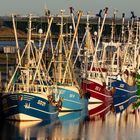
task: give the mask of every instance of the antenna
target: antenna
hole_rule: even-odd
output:
[[[100,41],[103,29],[104,25],[107,15],[108,11],[108,7],[107,6],[104,10],[104,15],[102,24],[101,29],[98,36],[97,44],[96,45],[94,57],[90,68],[90,73],[92,70],[93,66],[96,59],[97,51]]]
[[[45,16],[50,16],[50,11],[47,7],[46,2],[45,4]]]
[[[72,7],[70,7],[70,13],[72,20],[72,22],[74,30],[75,32],[75,28],[77,27],[75,27],[74,14],[73,15],[74,8]],[[79,48],[78,37],[78,33],[76,36],[76,43],[78,50]]]

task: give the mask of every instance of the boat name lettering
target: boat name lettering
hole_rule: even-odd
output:
[[[59,91],[61,92],[59,93],[64,94],[64,91],[62,90]]]
[[[124,84],[120,84],[120,87],[123,88],[124,88]]]
[[[25,103],[24,107],[27,109],[31,108],[30,107],[30,103]]]
[[[124,108],[124,106],[122,105],[118,107],[120,108],[118,109],[123,110]]]
[[[72,94],[68,95],[72,98],[74,98],[76,96]]]
[[[101,89],[101,88],[97,86],[96,85],[95,90],[100,91]]]
[[[38,100],[37,104],[42,105],[40,106],[45,106],[46,104],[44,101]]]

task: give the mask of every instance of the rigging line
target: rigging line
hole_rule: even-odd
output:
[[[14,31],[15,39],[16,43],[16,47],[18,55],[18,60],[21,65],[21,63],[20,50],[18,42],[17,33],[16,26],[15,25],[15,21],[13,13],[12,15],[12,19]]]
[[[43,53],[46,43],[50,30],[53,18],[51,17],[48,28],[45,38],[43,46],[41,50],[40,56],[36,70],[34,75],[33,82],[31,83],[33,83],[36,77],[37,72],[42,58]]]
[[[79,14],[77,23],[75,31],[72,42],[70,47],[70,51],[67,62],[66,67],[63,78],[62,82],[63,84],[66,76],[66,75],[69,63],[71,57],[72,51],[74,45],[74,41],[77,34],[79,24],[81,16],[82,16],[82,11],[79,11]]]
[[[19,62],[10,80],[6,88],[7,93],[8,91],[10,86],[13,80],[18,69],[21,65],[20,62]],[[21,61],[23,57],[27,48],[27,45],[26,45],[23,51],[21,57]]]
[[[94,62],[97,56],[97,51],[100,41],[100,40],[102,33],[104,25],[108,11],[108,8],[105,8],[105,12],[102,24],[100,32],[98,39],[97,44],[95,48],[95,51],[94,58],[91,65],[90,70],[91,73],[94,63]]]

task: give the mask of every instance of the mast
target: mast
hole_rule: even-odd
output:
[[[98,18],[98,37],[100,32],[101,26],[100,28],[101,24],[101,20],[102,14],[101,16],[102,12],[102,8],[97,15],[96,13],[96,15]]]
[[[30,76],[30,60],[31,58],[30,57],[31,53],[30,55],[31,43],[31,25],[32,27],[31,22],[31,13],[29,16],[29,21],[28,30],[28,34],[27,47],[27,63],[28,61],[27,66],[27,72],[26,79],[27,77],[26,81],[27,79],[27,85],[26,83],[27,88],[27,92],[29,92],[29,88]]]
[[[56,42],[56,46],[53,55],[52,53],[52,58],[48,68],[48,70],[49,72],[52,64],[53,62],[54,66],[53,64],[54,67],[53,71],[54,69],[53,75],[55,79],[55,81],[60,82],[58,83],[62,83],[63,76],[66,63],[69,51],[69,49],[67,45],[65,43],[64,37],[65,35],[63,30],[64,28],[65,23],[64,22],[64,17],[69,17],[66,15],[64,15],[64,10],[61,10],[61,15],[58,15],[59,18],[60,16],[60,24],[57,25],[60,25],[60,31],[57,43]],[[72,79],[71,73],[69,73],[69,76],[67,75],[68,76],[67,79]]]
[[[82,47],[82,46],[85,40],[86,43],[86,46],[88,50],[88,52],[93,54],[94,50],[94,49],[93,45],[94,47],[92,40],[91,42],[92,38],[92,37],[90,33],[89,20],[89,15],[90,17],[89,12],[87,12],[86,18],[87,20],[85,30],[86,28],[86,30],[82,39],[82,41],[78,50],[78,52],[75,59],[73,65],[73,69],[75,65],[80,54]]]
[[[111,42],[114,42],[115,40],[115,23],[117,10],[114,10],[113,18],[112,22],[112,26],[111,37]]]
[[[105,11],[105,12],[102,24],[100,33],[99,34],[96,47],[95,48],[95,54],[94,54],[92,63],[90,69],[90,73],[92,71],[93,67],[94,64],[96,60],[98,47],[100,42],[101,37],[104,25],[107,15],[108,11],[108,8],[106,6]]]
[[[31,47],[31,26],[33,26],[31,25],[31,14],[29,15],[29,25],[28,25],[28,40],[27,40],[27,44],[28,44],[27,58],[28,62],[30,61],[30,49],[32,49],[30,48]],[[30,67],[28,66],[28,67]],[[29,64],[28,64],[29,65]]]
[[[131,10],[131,30],[132,30],[134,23],[134,21],[136,17],[133,10],[132,12]]]
[[[122,16],[122,28],[121,41],[123,44],[124,40],[124,32],[125,34],[124,27],[125,17],[125,13],[123,13]]]
[[[49,34],[51,26],[53,19],[53,17],[50,17],[50,21],[49,22],[47,31],[44,41],[42,48],[39,54],[39,59],[36,67],[36,71],[35,71],[32,83],[34,83],[34,81],[36,77],[37,73],[39,70],[39,68],[43,54],[45,47]]]
[[[118,43],[117,44],[117,72],[118,74],[121,68],[120,67],[120,47]]]
[[[74,29],[74,32],[76,27],[75,26],[74,16],[73,11],[74,10],[73,7],[70,7],[70,12],[71,16]],[[76,36],[76,43],[77,47],[76,45],[77,49],[79,49],[78,37],[78,33]]]
[[[137,55],[137,65],[138,63],[137,68],[139,71],[140,67],[140,58],[139,60],[140,56],[140,17],[138,21],[139,24],[138,25],[139,32],[138,39],[139,37],[138,44],[138,49],[137,52],[138,50]]]
[[[137,61],[136,60],[138,56],[137,52],[138,44],[138,38],[139,26],[139,22],[137,20],[136,30],[136,34],[134,48],[134,58],[133,69],[136,69],[137,65]]]
[[[18,55],[18,60],[21,65],[21,63],[20,50],[18,42],[17,33],[15,23],[14,15],[12,13],[12,19],[14,31],[16,44],[16,47]]]
[[[21,57],[20,58],[19,52],[18,50],[19,59],[20,61],[19,61],[14,73],[13,74],[7,86],[6,91],[8,91],[15,76],[19,67],[23,67],[21,65],[21,61],[24,55],[27,48],[27,58],[28,62],[27,60],[28,63],[24,65],[26,66],[24,67],[26,70],[26,81],[27,93],[29,90],[29,83],[30,75],[29,71],[30,71],[29,67],[30,55],[31,39],[31,15],[29,15],[29,19],[28,32],[28,39],[27,44],[22,53]],[[15,22],[13,19],[13,23],[14,25],[13,26],[15,31],[14,31],[16,39],[17,39],[17,35],[15,34],[17,34],[15,28]],[[21,78],[23,83],[24,83],[24,80],[22,76]],[[14,16],[11,17],[14,18]],[[17,46],[18,48],[18,43]]]
[[[58,49],[59,53],[59,58],[58,59],[59,63],[58,66],[59,64],[58,69],[58,75],[59,73],[58,78],[58,82],[61,83],[62,77],[62,54],[63,40],[63,26],[64,22],[63,24],[64,20],[63,22],[64,18],[63,15],[64,17],[64,10],[61,10],[61,19],[60,30],[60,34],[59,38],[60,36],[59,45],[59,51]]]
[[[128,50],[129,52],[130,50],[131,45],[132,47],[133,41],[133,31],[134,19],[137,17],[135,16],[133,11],[131,11],[131,26],[128,20],[128,38],[127,43],[125,48],[125,52],[123,61],[123,65],[126,63],[127,57],[130,57],[128,56],[129,54]],[[128,59],[130,62],[130,58],[128,58]]]
[[[68,56],[65,70],[63,78],[62,83],[64,83],[66,78],[66,74],[68,70],[68,66],[70,65],[70,61],[71,57],[74,44],[75,39],[77,34],[79,24],[81,16],[82,16],[82,11],[79,11],[77,24],[75,30],[74,34],[71,45],[70,46],[70,51]]]

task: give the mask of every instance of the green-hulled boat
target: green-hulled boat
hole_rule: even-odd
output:
[[[140,105],[140,74],[137,74],[137,97],[138,101],[136,105],[135,103],[135,107],[138,108]]]

